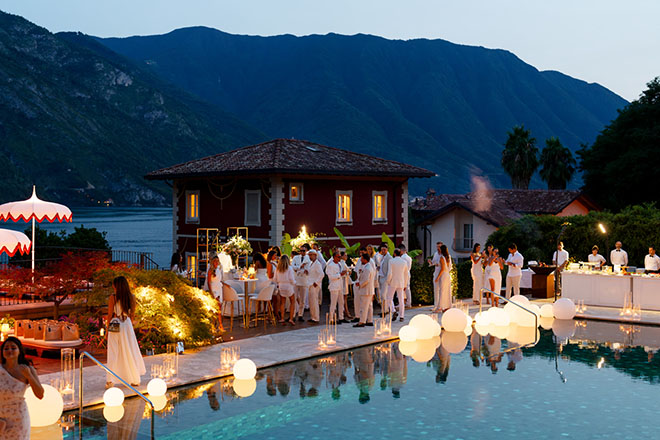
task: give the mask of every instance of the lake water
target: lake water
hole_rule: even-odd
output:
[[[44,229],[51,231],[61,231],[72,232],[74,228],[83,225],[87,228],[95,228],[100,231],[107,232],[106,238],[113,250],[124,250],[148,252],[152,252],[156,263],[160,266],[168,267],[172,251],[172,208],[131,207],[127,208],[111,207],[82,207],[80,208],[72,208],[73,218],[71,223],[53,223],[43,222],[39,226]],[[20,222],[0,222],[0,227],[10,229],[22,231],[30,227],[30,223]],[[36,243],[36,252],[38,257],[39,243]]]

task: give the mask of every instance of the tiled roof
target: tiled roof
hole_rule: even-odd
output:
[[[163,179],[254,174],[307,174],[361,176],[432,177],[436,174],[425,169],[403,163],[322,145],[302,140],[286,139],[276,139],[264,143],[248,146],[211,156],[175,165],[151,172],[144,177],[148,179]]]
[[[494,189],[483,193],[449,194],[429,195],[425,198],[420,198],[414,201],[411,206],[422,220],[430,220],[456,207],[461,207],[469,211],[496,226],[500,226],[510,221],[521,217],[526,214],[557,214],[579,197],[590,209],[596,207],[578,190],[530,190],[508,189]]]

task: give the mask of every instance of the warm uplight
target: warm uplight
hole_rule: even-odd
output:
[[[600,230],[603,234],[606,234],[606,230],[603,224],[601,223],[599,223],[598,226]]]

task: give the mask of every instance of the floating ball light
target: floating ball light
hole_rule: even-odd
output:
[[[233,374],[235,379],[244,380],[254,379],[257,370],[256,366],[252,360],[245,358],[239,360],[234,364],[233,369]]]
[[[565,320],[569,320],[574,318],[576,312],[574,303],[571,299],[567,298],[562,298],[553,303],[553,314],[556,319]]]
[[[490,323],[490,315],[487,314],[487,312],[479,312],[475,315],[474,319],[476,325],[484,326],[488,326]]]
[[[399,329],[399,339],[402,341],[407,342],[411,342],[416,340],[418,336],[418,333],[416,328],[409,325],[405,325]]]
[[[491,324],[497,326],[504,327],[510,325],[511,321],[509,315],[502,309],[493,307],[488,310],[488,312],[491,320]]]
[[[515,295],[510,298],[510,302],[514,302],[525,307],[529,306],[530,302],[528,298],[522,295]]]
[[[408,356],[412,356],[415,352],[417,349],[417,342],[415,341],[400,341],[399,344],[399,350],[403,355]]]
[[[447,331],[452,332],[463,332],[465,328],[467,320],[465,313],[461,310],[457,308],[451,308],[445,312],[442,316],[441,323],[442,327]]]
[[[553,308],[553,304],[544,304],[540,309],[540,314],[542,318],[554,318]]]
[[[239,397],[249,397],[255,392],[256,388],[256,380],[253,378],[245,380],[246,379],[235,379],[233,382],[233,388],[236,393]]]
[[[155,378],[150,380],[147,386],[147,391],[150,396],[164,396],[167,390],[167,385],[165,381],[159,378]]]
[[[467,324],[464,330],[464,333],[466,336],[470,336],[472,334],[473,330],[472,324],[471,322]]]
[[[541,317],[539,320],[539,322],[542,328],[546,330],[550,330],[552,327],[552,323],[553,325],[554,318],[548,317]]]
[[[124,415],[124,407],[121,405],[117,406],[108,406],[104,407],[103,412],[104,418],[109,422],[117,422],[121,420]]]
[[[476,323],[474,328],[480,336],[484,336],[488,335],[489,331],[489,325],[485,325],[478,323]]]
[[[439,337],[442,331],[442,328],[439,322],[435,321],[433,321],[434,325],[433,326],[433,337]]]
[[[31,427],[42,427],[51,425],[57,422],[62,414],[64,404],[61,394],[52,386],[44,384],[43,387],[44,391],[44,395],[42,399],[38,399],[34,394],[31,387],[26,388],[24,395],[30,417]]]
[[[408,326],[414,327],[417,331],[417,339],[423,340],[432,338],[435,334],[435,326],[436,322],[428,315],[424,314],[418,314],[411,319]]]
[[[462,352],[465,348],[467,344],[467,338],[462,331],[456,332],[444,331],[442,338],[442,347],[450,353],[455,354]]]
[[[124,394],[122,390],[116,387],[112,387],[105,391],[103,397],[103,401],[106,406],[122,406],[124,399]]]

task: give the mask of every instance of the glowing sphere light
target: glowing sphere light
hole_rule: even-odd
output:
[[[30,417],[31,427],[42,427],[51,425],[57,422],[62,414],[64,404],[62,397],[58,391],[52,386],[44,384],[44,395],[42,399],[37,399],[33,392],[31,387],[27,388],[24,395]]]
[[[404,325],[406,326],[401,327],[399,331],[399,339],[402,341],[407,342],[411,342],[416,340],[418,336],[418,333],[416,328],[409,325]]]
[[[399,350],[403,355],[407,356],[411,356],[416,352],[417,348],[417,342],[415,341],[400,341],[399,344]]]
[[[150,396],[164,396],[167,390],[167,385],[165,381],[159,378],[155,378],[150,380],[147,386],[147,390]]]
[[[576,312],[574,303],[571,299],[567,298],[562,298],[553,303],[553,314],[556,319],[565,320],[569,320],[574,318]]]
[[[239,360],[234,364],[233,369],[233,374],[235,378],[241,380],[245,380],[254,379],[257,370],[256,366],[252,360],[245,358]]]
[[[544,304],[540,309],[540,311],[541,317],[546,318],[554,318],[553,308],[553,304]]]
[[[442,315],[441,322],[442,327],[447,331],[452,332],[463,332],[466,326],[467,320],[465,313],[461,310],[457,308],[451,308]]]
[[[122,390],[115,387],[113,387],[106,390],[103,396],[103,401],[106,406],[122,406],[124,399],[124,394]]]
[[[417,329],[417,339],[429,339],[435,336],[435,326],[436,322],[428,315],[424,314],[418,314],[411,319],[409,325]]]

